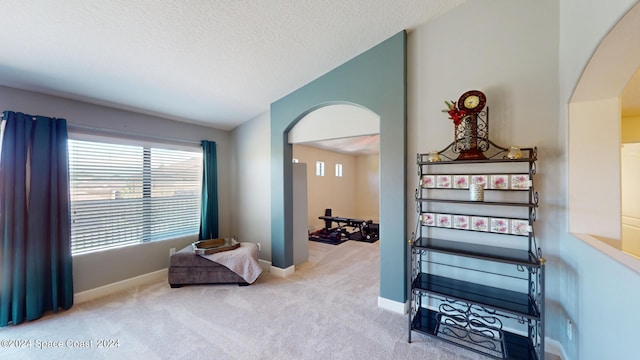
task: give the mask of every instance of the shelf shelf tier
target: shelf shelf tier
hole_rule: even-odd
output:
[[[536,351],[536,347],[528,337],[501,330],[498,337],[494,337],[488,336],[484,333],[472,330],[466,330],[454,325],[447,324],[442,321],[442,314],[435,311],[420,307],[411,322],[411,329],[418,332],[465,348],[469,350],[500,359],[531,360],[539,360],[540,358]]]
[[[419,273],[413,281],[412,288],[414,292],[426,293],[438,295],[446,299],[463,301],[463,302],[497,310],[504,313],[502,316],[510,316],[517,319],[521,319],[525,318],[530,319],[539,320],[541,314],[536,303],[529,294],[455,279],[427,273]]]
[[[487,140],[490,146],[484,153],[485,159],[471,159],[467,160],[457,159],[459,153],[455,149],[455,141],[442,150],[438,151],[439,156],[443,158],[442,160],[434,162],[429,161],[430,154],[426,153],[421,154],[417,154],[416,164],[421,165],[429,165],[464,164],[494,163],[509,162],[513,163],[520,162],[525,162],[534,163],[537,159],[537,147],[521,149],[522,157],[517,159],[511,159],[507,158],[508,148],[497,145],[490,140]]]
[[[446,203],[455,204],[461,204],[484,205],[488,205],[510,207],[524,207],[535,208],[539,204],[531,202],[527,203],[509,202],[498,202],[476,201],[464,200],[444,199],[422,198],[417,197],[415,201],[420,202]]]
[[[412,245],[414,250],[425,250],[429,251],[474,258],[485,260],[518,265],[525,267],[539,267],[543,265],[543,261],[536,256],[532,251],[492,246],[483,245],[465,242],[421,237],[416,240]]]

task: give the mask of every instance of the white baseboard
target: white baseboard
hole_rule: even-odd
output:
[[[403,303],[380,297],[378,297],[378,307],[394,312],[402,314],[407,314],[409,309],[409,301]]]
[[[271,263],[272,262],[260,259],[258,261],[263,270],[269,272],[271,268]]]
[[[145,274],[96,288],[80,292],[74,294],[74,304],[79,304],[109,295],[117,292],[163,279],[167,280],[167,275],[168,269],[164,269]]]
[[[270,273],[276,276],[284,278],[294,273],[295,271],[295,265],[293,265],[285,269],[284,269],[271,265],[270,268]]]

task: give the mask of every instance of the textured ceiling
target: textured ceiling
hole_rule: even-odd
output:
[[[408,30],[460,4],[462,0],[122,0],[1,0],[2,28],[0,38],[0,84],[189,122],[205,124],[227,130],[267,110],[271,103],[401,31]]]
[[[306,142],[300,144],[322,149],[356,156],[359,155],[370,155],[379,154],[379,135],[370,135],[366,136],[359,136],[355,137],[331,139]]]

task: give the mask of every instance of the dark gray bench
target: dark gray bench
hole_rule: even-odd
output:
[[[171,255],[168,273],[168,280],[169,284],[173,289],[184,285],[203,284],[237,284],[243,286],[249,285],[242,277],[224,266],[195,254],[194,253],[190,245]]]

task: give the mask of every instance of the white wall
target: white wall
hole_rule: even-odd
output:
[[[360,155],[356,157],[356,217],[365,220],[372,220],[379,223],[380,185],[380,177],[379,154],[372,155]]]
[[[640,186],[638,186],[638,179],[640,179],[640,143],[628,143],[622,145],[621,154],[621,193],[623,194],[621,203],[622,223],[622,250],[636,256],[640,257]]]
[[[623,116],[621,120],[621,143],[640,143],[640,116]]]
[[[356,203],[357,175],[356,156],[316,148],[300,144],[293,144],[293,158],[298,158],[299,162],[307,164],[307,188],[308,210],[308,222],[309,230],[314,231],[324,227],[324,221],[317,218],[324,215],[325,209],[331,208],[333,216],[357,218]],[[325,161],[325,176],[316,176],[316,161]],[[343,177],[335,177],[335,163],[343,164]]]
[[[232,130],[232,137],[234,153],[233,160],[236,167],[229,175],[233,184],[231,197],[232,201],[231,208],[233,232],[243,241],[261,243],[260,259],[271,261],[271,179],[271,155],[269,139],[270,129],[270,115],[268,111]]]
[[[636,256],[640,257],[640,186],[638,186],[638,179],[640,179],[640,116],[623,116],[621,120],[621,142],[623,143],[621,151],[621,199],[622,227],[622,250]]]
[[[569,140],[569,171],[568,175],[569,195],[568,201],[569,211],[569,230],[574,233],[587,233],[607,239],[611,242],[620,242],[621,231],[620,222],[620,165],[619,156],[620,148],[619,144],[620,140],[620,103],[618,98],[610,98],[597,101],[579,102],[573,102],[568,109],[571,117]],[[603,189],[608,191],[594,191],[595,188]],[[589,121],[596,118],[600,121]],[[601,121],[607,118],[611,121]]]
[[[231,184],[228,175],[231,169],[230,150],[230,137],[228,132],[115,109],[0,86],[0,111],[8,110],[54,117],[65,118],[69,124],[73,124],[111,130],[125,133],[195,141],[206,139],[217,142],[219,184],[219,223],[221,236],[229,236],[231,230],[229,209]],[[78,255],[73,257],[74,277],[74,291],[77,293],[159,270],[168,267],[169,248],[174,248],[178,250],[198,238],[192,237],[140,244],[101,252]]]

